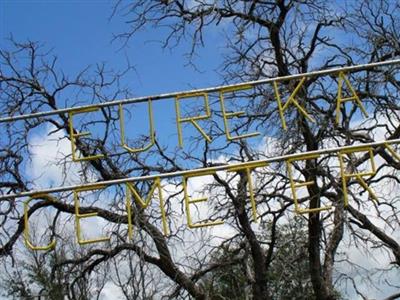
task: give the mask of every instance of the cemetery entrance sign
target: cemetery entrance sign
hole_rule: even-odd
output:
[[[77,144],[80,139],[90,136],[92,132],[76,130],[74,120],[78,115],[94,113],[102,108],[109,107],[118,107],[120,149],[130,153],[141,153],[149,151],[156,143],[153,109],[154,102],[169,99],[174,99],[178,142],[179,147],[184,147],[184,138],[183,125],[187,124],[208,143],[212,143],[213,139],[201,125],[200,121],[209,120],[214,117],[210,104],[209,93],[218,93],[219,113],[222,119],[224,133],[227,141],[242,140],[262,135],[256,131],[237,134],[230,129],[230,120],[246,115],[244,111],[228,111],[226,103],[227,97],[234,98],[237,93],[245,92],[264,85],[271,85],[277,107],[276,111],[284,131],[288,130],[285,116],[289,110],[294,111],[306,121],[316,123],[314,116],[308,112],[301,95],[302,89],[311,78],[324,77],[337,83],[336,99],[331,99],[335,101],[334,122],[339,124],[342,109],[349,103],[363,115],[368,117],[368,110],[353,84],[350,75],[354,73],[400,64],[400,60],[387,61],[325,70],[216,87],[144,97],[119,100],[62,109],[6,117],[0,119],[0,123],[8,123],[28,119],[57,115],[67,117],[69,126],[69,139],[71,147],[71,158],[74,163],[84,163],[88,161],[105,159],[103,154],[84,154],[78,150]],[[29,212],[30,202],[36,199],[41,199],[51,203],[59,201],[53,194],[71,190],[74,200],[75,220],[77,240],[79,244],[87,244],[108,241],[110,237],[100,237],[93,239],[84,239],[82,232],[81,219],[97,216],[98,212],[81,212],[79,196],[88,191],[99,190],[115,185],[124,185],[127,226],[127,239],[131,241],[133,234],[133,226],[131,206],[134,200],[143,210],[149,206],[153,198],[157,195],[163,233],[169,235],[168,221],[163,194],[162,179],[174,177],[181,177],[186,218],[188,228],[215,226],[225,223],[223,219],[194,220],[191,207],[197,203],[209,201],[207,197],[193,198],[188,191],[188,183],[191,178],[215,174],[220,171],[242,173],[247,177],[248,199],[253,219],[257,223],[258,213],[253,185],[252,172],[257,169],[264,168],[273,162],[283,162],[290,182],[290,187],[295,213],[302,214],[312,214],[332,209],[331,205],[308,208],[301,207],[298,196],[298,189],[315,185],[315,180],[301,181],[296,179],[294,166],[296,162],[323,159],[326,155],[335,156],[339,162],[341,187],[343,196],[343,206],[347,206],[349,202],[348,186],[350,181],[362,187],[372,200],[377,200],[379,196],[366,182],[377,173],[375,156],[382,151],[400,163],[400,154],[394,145],[400,144],[400,138],[391,138],[385,140],[326,148],[318,150],[287,154],[275,157],[232,164],[225,163],[217,166],[204,167],[150,175],[84,183],[77,185],[66,186],[23,192],[16,194],[1,194],[0,200],[28,197],[24,204],[24,237],[26,246],[33,250],[50,250],[57,244],[55,239],[46,245],[36,245],[30,240],[29,223]],[[136,148],[129,145],[126,138],[127,133],[124,114],[126,105],[147,102],[148,136],[147,143]],[[200,114],[187,116],[182,112],[181,105],[187,99],[198,100],[202,107]],[[357,154],[366,156],[370,168],[361,171],[349,166],[347,158]],[[139,181],[151,181],[151,187],[146,196],[140,194],[135,185]],[[283,89],[289,97],[282,97]]]

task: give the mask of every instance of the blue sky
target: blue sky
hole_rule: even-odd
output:
[[[43,45],[45,49],[52,49],[52,55],[58,56],[58,68],[68,75],[72,77],[88,66],[94,66],[99,63],[106,63],[108,69],[119,70],[125,70],[128,60],[135,70],[129,73],[124,79],[134,96],[143,96],[176,91],[181,91],[222,84],[222,78],[217,74],[216,70],[221,63],[221,52],[223,51],[224,41],[219,31],[211,29],[205,36],[206,48],[199,47],[196,56],[196,68],[189,65],[185,56],[191,49],[190,40],[181,42],[177,47],[162,49],[162,43],[167,35],[166,29],[156,29],[150,26],[139,32],[125,45],[122,41],[114,40],[112,36],[123,32],[129,28],[124,18],[120,14],[112,17],[113,5],[116,1],[104,0],[0,0],[0,48],[6,48],[10,45],[7,40],[11,35],[17,42],[36,41]],[[176,132],[174,105],[173,99],[168,99],[154,105],[156,135],[168,137],[168,143],[175,142],[174,146],[178,144]],[[147,134],[147,122],[140,112],[135,115],[139,118],[136,124],[144,122],[145,126],[140,126],[139,131]],[[184,135],[190,135],[195,131],[187,125],[184,130]],[[59,103],[63,103],[64,99],[58,99]],[[86,99],[80,99],[82,105]],[[136,128],[132,134],[138,134]]]
[[[208,43],[206,49],[199,49],[198,66],[202,72],[197,71],[192,67],[188,66],[184,56],[190,49],[190,44],[185,42],[177,48],[161,50],[160,43],[165,36],[165,31],[152,28],[138,33],[126,46],[121,48],[122,43],[117,41],[112,42],[113,35],[121,32],[128,28],[123,18],[119,16],[110,19],[113,1],[103,0],[51,0],[47,1],[23,0],[0,0],[0,42],[2,46],[6,45],[6,39],[11,35],[18,41],[32,40],[41,42],[48,48],[53,49],[53,53],[59,57],[60,65],[64,72],[74,74],[88,65],[92,65],[101,62],[107,62],[108,66],[115,69],[123,69],[126,64],[126,57],[135,66],[136,74],[132,73],[127,79],[131,82],[133,92],[137,95],[147,95],[164,92],[188,89],[192,87],[203,87],[219,83],[220,79],[216,74],[215,70],[219,63],[219,53],[223,44],[216,34],[207,35]]]

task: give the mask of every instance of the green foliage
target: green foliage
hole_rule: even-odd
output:
[[[77,278],[80,270],[68,270],[60,267],[54,268],[58,263],[67,259],[66,254],[62,248],[53,251],[45,252],[33,252],[28,250],[23,255],[27,256],[19,263],[22,271],[13,271],[12,274],[2,274],[0,287],[1,286],[3,291],[0,295],[13,299],[37,299],[38,296],[42,296],[46,299],[53,300],[58,300],[63,299],[67,296],[68,299],[79,299],[81,300],[90,299],[90,290],[87,279],[83,277]],[[71,282],[76,283],[71,287]]]
[[[277,226],[274,239],[275,243],[272,261],[268,269],[267,277],[269,288],[274,299],[315,299],[309,273],[307,247],[307,238],[306,223],[303,218],[299,217],[290,220],[287,224]],[[244,300],[251,298],[251,284],[254,276],[251,272],[252,268],[248,245],[242,243],[232,246],[226,247],[220,247],[213,255],[212,264],[221,265],[208,274],[204,280],[204,288],[208,292],[211,299],[219,300],[228,299]],[[260,242],[265,243],[267,246],[271,241],[271,236],[259,236]],[[271,224],[265,224],[263,232],[271,232]],[[269,250],[266,246],[265,251]]]
[[[286,224],[280,226],[277,230],[275,249],[272,262],[269,268],[268,277],[268,281],[270,285],[271,292],[275,299],[315,299],[312,287],[309,270],[309,264],[307,246],[307,235],[305,218],[297,217]]]

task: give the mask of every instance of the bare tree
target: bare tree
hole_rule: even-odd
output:
[[[30,135],[47,124],[53,133],[61,133],[59,141],[75,140],[76,155],[85,160],[79,162],[78,179],[98,181],[179,171],[197,167],[211,167],[223,163],[250,162],[261,158],[386,139],[400,138],[398,67],[393,66],[346,74],[287,81],[226,93],[226,108],[230,111],[244,110],[229,131],[234,137],[256,131],[268,138],[263,145],[248,138],[225,140],[227,129],[219,121],[224,114],[217,93],[208,93],[214,118],[204,118],[201,124],[203,130],[185,138],[183,149],[155,134],[155,143],[147,152],[121,151],[119,138],[120,114],[116,107],[102,107],[98,111],[75,116],[71,131],[71,114],[64,113],[7,124],[1,127],[0,156],[1,194],[16,193],[34,189],[35,179],[25,172],[30,153]],[[127,215],[124,201],[126,194],[124,186],[82,192],[80,214],[95,213],[106,222],[103,231],[110,241],[92,245],[85,254],[56,262],[53,274],[60,268],[79,270],[82,279],[107,264],[113,271],[109,271],[127,299],[159,297],[207,299],[214,297],[207,286],[212,275],[230,265],[238,267],[246,261],[242,270],[252,299],[271,299],[279,297],[272,280],[285,281],[284,277],[272,279],[273,267],[284,247],[279,227],[293,218],[294,204],[288,165],[279,162],[251,170],[251,178],[244,168],[224,173],[210,173],[211,180],[202,186],[204,195],[211,197],[207,218],[214,222],[224,219],[224,230],[232,229],[217,239],[216,226],[188,230],[182,219],[182,185],[173,179],[163,181],[161,185],[169,190],[164,204],[170,234],[164,236],[159,208],[155,203],[145,208],[133,200]],[[399,56],[398,27],[400,21],[399,4],[388,1],[359,1],[343,8],[339,4],[322,1],[204,1],[140,1],[129,3],[121,1],[115,8],[115,15],[122,13],[132,27],[118,37],[129,40],[143,26],[168,26],[170,33],[165,40],[167,47],[189,36],[192,40],[191,55],[203,44],[203,35],[210,26],[227,24],[227,54],[222,66],[225,82],[234,82],[281,76],[366,62],[385,61]],[[306,222],[307,265],[315,299],[337,299],[341,282],[347,281],[354,285],[355,292],[365,297],[352,273],[345,271],[351,268],[361,272],[347,249],[356,247],[373,256],[380,250],[393,264],[379,267],[383,275],[400,266],[400,246],[395,235],[399,228],[398,177],[400,162],[396,157],[397,149],[381,146],[373,149],[370,157],[365,149],[342,156],[342,167],[336,153],[292,162],[289,166],[301,182],[311,182],[297,201],[312,212],[302,215]],[[88,103],[101,102],[130,96],[129,90],[121,85],[121,74],[110,74],[102,64],[93,71],[88,69],[72,78],[57,70],[56,59],[49,58],[36,43],[14,43],[15,51],[1,51],[0,100],[2,116],[15,115]],[[18,199],[3,202],[0,255],[5,259],[11,258],[24,229],[22,202]],[[59,192],[52,200],[41,196],[29,209],[29,218],[37,211],[48,208],[67,216],[39,236],[42,243],[59,234],[75,213],[74,195]],[[314,121],[291,105],[284,113],[287,131],[281,125],[277,95],[286,100],[297,86],[296,99]],[[344,95],[353,96],[347,78],[362,102],[369,117],[362,116],[360,105],[355,101],[340,105],[340,115],[337,111],[338,85],[343,85]],[[358,176],[348,176],[343,189],[343,174],[355,174],[367,169],[372,157],[377,158],[377,170],[361,182]],[[259,225],[255,224],[249,199],[249,179],[253,180]],[[129,147],[142,148],[152,139],[147,136],[125,139]],[[207,113],[204,105],[182,107],[185,117]],[[72,158],[70,153],[59,162],[67,181]],[[146,196],[152,189],[152,181],[136,184],[136,189]],[[219,253],[223,248],[230,260],[214,260],[208,253]],[[127,226],[132,218],[135,231],[134,239],[127,242]],[[129,123],[131,112],[138,107],[124,106],[125,118]],[[82,137],[77,135],[89,130],[93,135]],[[326,205],[332,206],[331,210],[319,210]],[[268,152],[261,148],[274,144]],[[376,193],[366,191],[365,186],[371,187]],[[374,203],[368,196],[377,198]]]

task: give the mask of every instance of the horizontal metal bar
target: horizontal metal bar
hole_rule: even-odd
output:
[[[180,171],[156,174],[138,177],[133,177],[117,179],[105,181],[101,181],[77,185],[65,186],[40,190],[23,192],[17,194],[1,195],[0,200],[7,199],[11,199],[42,194],[70,191],[77,189],[81,190],[83,188],[87,189],[92,187],[117,185],[129,182],[133,182],[149,180],[159,178],[161,179],[189,175],[198,172],[203,172],[230,171],[230,169],[242,166],[244,167],[248,167],[249,163],[255,164],[259,163],[262,164],[266,164],[312,155],[319,155],[349,150],[360,150],[360,147],[375,147],[387,144],[400,144],[400,139],[393,139],[391,140],[387,140],[355,145],[345,146],[338,147],[305,152],[278,156],[261,160],[257,160],[249,162],[245,162],[234,164],[226,164],[214,167],[200,168]]]
[[[59,114],[66,113],[73,111],[77,111],[85,109],[89,109],[95,107],[99,108],[119,105],[120,104],[128,104],[145,102],[150,99],[153,101],[176,97],[182,95],[201,93],[217,92],[226,90],[228,92],[233,89],[242,87],[247,89],[249,85],[254,86],[277,81],[283,81],[305,77],[311,77],[327,75],[342,72],[349,72],[360,71],[377,67],[391,65],[400,64],[400,59],[365,64],[315,71],[284,76],[264,79],[253,81],[244,82],[236,84],[217,86],[207,88],[161,94],[155,95],[124,99],[105,102],[100,103],[66,108],[50,111],[40,112],[28,114],[0,118],[0,123],[8,122],[32,118],[36,118]]]

